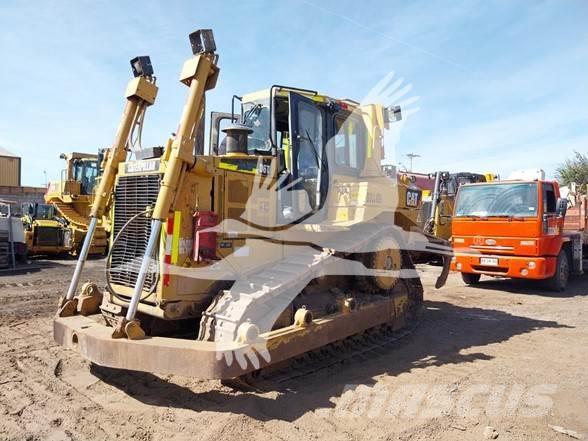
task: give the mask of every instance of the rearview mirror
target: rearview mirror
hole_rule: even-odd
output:
[[[557,201],[556,208],[556,212],[558,216],[562,216],[562,217],[566,215],[568,205],[568,201],[567,198],[558,198]]]

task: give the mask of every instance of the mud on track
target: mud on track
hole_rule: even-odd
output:
[[[214,381],[113,370],[91,366],[77,355],[53,344],[51,322],[58,296],[68,287],[75,261],[52,261],[36,273],[0,277],[0,440],[63,440],[126,439],[149,440],[289,439],[462,440],[483,439],[486,426],[493,426],[501,440],[571,440],[569,436],[555,432],[549,425],[559,426],[588,436],[588,389],[586,367],[588,360],[588,277],[574,279],[567,292],[556,296],[538,286],[509,281],[486,280],[477,288],[464,287],[459,276],[451,274],[447,286],[437,292],[432,288],[438,267],[421,267],[427,308],[423,322],[411,335],[363,361],[352,361],[273,387],[263,384],[264,390],[235,391]],[[100,280],[103,260],[89,261],[84,279]]]

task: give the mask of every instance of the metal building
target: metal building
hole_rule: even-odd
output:
[[[0,186],[13,187],[17,187],[21,186],[21,158],[13,154],[0,146]]]

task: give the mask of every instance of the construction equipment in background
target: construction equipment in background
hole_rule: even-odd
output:
[[[78,255],[81,249],[84,238],[88,230],[90,219],[90,210],[97,184],[100,179],[101,171],[102,155],[76,152],[61,154],[60,158],[65,160],[65,167],[62,171],[60,181],[51,183],[45,196],[45,202],[55,207],[55,216],[63,220],[70,231],[70,239],[68,252],[72,255]],[[110,227],[107,215],[98,222],[89,251],[90,255],[105,255],[108,248],[108,236]],[[64,252],[55,250],[56,253]],[[37,254],[34,250],[31,254]]]
[[[24,226],[26,247],[28,256],[36,256],[40,255],[53,256],[67,255],[71,252],[73,243],[72,238],[72,231],[65,220],[59,216],[54,205],[50,204],[26,203],[22,205],[22,223]]]
[[[17,262],[26,262],[27,254],[24,231],[20,216],[15,215],[15,203],[11,201],[0,200],[0,269],[16,268]]]
[[[78,283],[86,255],[82,251],[67,295],[61,299],[54,325],[54,340],[100,365],[134,370],[197,376],[201,378],[233,378],[371,330],[377,332],[405,327],[415,322],[422,308],[423,289],[408,252],[413,248],[446,254],[451,250],[430,243],[424,235],[414,233],[419,194],[385,175],[381,167],[384,130],[400,117],[400,108],[330,98],[314,91],[276,85],[263,91],[238,97],[242,105],[238,124],[234,114],[212,113],[209,155],[199,154],[198,129],[204,115],[205,92],[215,87],[219,71],[212,30],[200,30],[189,35],[194,57],[186,60],[179,80],[190,88],[177,133],[160,154],[143,160],[128,161],[124,149],[136,109],[153,104],[156,92],[150,62],[142,59],[126,92],[127,106],[92,209],[92,220],[100,215],[106,199],[113,194],[113,240],[107,262],[107,289],[103,294],[97,285],[87,282],[78,293]],[[436,284],[442,287],[449,271],[448,261]],[[222,122],[226,136],[220,140]],[[92,239],[89,232],[83,247]]]
[[[459,190],[452,221],[454,255],[452,269],[461,272],[465,284],[479,283],[481,275],[515,278],[545,280],[548,287],[556,291],[564,291],[570,274],[582,274],[582,249],[584,231],[564,231],[568,200],[560,197],[558,182],[539,179],[523,179],[463,185]]]
[[[455,199],[459,187],[464,184],[482,182],[488,182],[495,179],[495,175],[489,173],[483,174],[479,174],[467,172],[451,173],[446,171],[440,171],[431,175],[434,179],[434,187],[431,199],[424,202],[422,213],[422,223],[424,232],[438,238],[448,240],[451,238],[451,222]]]

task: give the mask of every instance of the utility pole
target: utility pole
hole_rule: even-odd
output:
[[[413,170],[413,159],[419,157],[421,157],[421,155],[414,153],[409,153],[404,155],[404,156],[408,157],[410,161],[409,171],[412,172]]]

